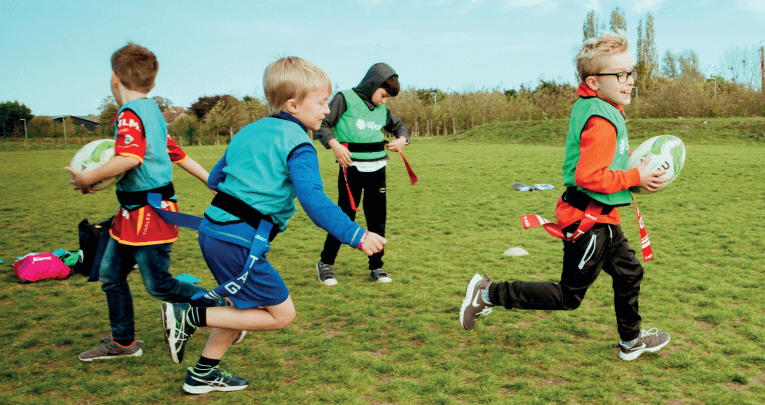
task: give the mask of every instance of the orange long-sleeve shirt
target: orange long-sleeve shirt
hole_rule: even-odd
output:
[[[580,158],[577,164],[575,175],[576,186],[602,193],[614,193],[640,184],[640,177],[639,172],[636,168],[625,171],[621,170],[608,170],[616,151],[616,128],[608,121],[601,117],[593,116],[587,122],[581,134],[580,145]],[[559,198],[556,207],[556,222],[562,229],[582,219],[584,212],[573,207]],[[608,215],[601,215],[597,223],[620,224],[620,215],[617,209],[613,209]],[[597,97],[597,93],[581,82],[576,94],[583,97]],[[624,110],[620,106],[603,99],[616,107],[624,115]]]

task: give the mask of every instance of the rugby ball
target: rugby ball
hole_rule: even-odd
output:
[[[671,183],[679,174],[684,165],[686,150],[683,142],[678,137],[670,135],[659,135],[644,142],[637,148],[631,154],[628,161],[628,169],[637,168],[645,158],[650,155],[651,159],[646,168],[650,171],[667,171],[662,177],[668,178],[669,180],[662,189]],[[650,194],[652,192],[642,187],[631,187],[630,192],[638,194]]]
[[[73,157],[69,166],[74,169],[84,172],[90,172],[100,167],[110,160],[115,156],[115,141],[112,139],[104,139],[91,142],[82,147]],[[91,190],[98,191],[103,190],[117,183],[122,177],[124,173],[117,176],[103,180],[91,186]]]

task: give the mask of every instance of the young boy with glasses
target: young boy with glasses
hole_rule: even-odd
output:
[[[478,316],[490,314],[492,306],[501,305],[508,309],[573,310],[579,307],[587,290],[603,270],[613,278],[614,299],[621,360],[633,360],[644,352],[657,352],[670,341],[669,334],[655,329],[641,330],[641,317],[638,313],[638,298],[644,270],[620,228],[620,215],[616,207],[628,205],[631,200],[630,187],[642,186],[654,192],[667,184],[662,171],[646,171],[648,158],[636,168],[627,170],[629,147],[623,107],[630,104],[631,89],[637,74],[628,50],[628,39],[624,31],[616,33],[604,33],[601,37],[586,39],[575,61],[581,82],[577,90],[580,97],[573,106],[566,144],[563,177],[567,189],[556,205],[557,226],[561,229],[564,247],[563,268],[560,283],[515,281],[494,283],[475,274],[468,284],[460,315],[460,325],[471,331]]]

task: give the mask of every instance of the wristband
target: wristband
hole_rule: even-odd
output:
[[[360,240],[357,247],[359,250],[363,250],[363,244],[369,232],[370,231],[365,231]]]

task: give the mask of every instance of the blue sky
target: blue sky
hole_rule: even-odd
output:
[[[319,0],[219,1],[133,0],[129,2],[77,1],[0,0],[0,102],[17,100],[31,108],[34,115],[85,115],[96,112],[103,97],[109,95],[110,55],[129,40],[147,47],[158,56],[160,67],[156,88],[148,95],[168,98],[176,105],[187,107],[202,95],[230,94],[262,96],[262,74],[265,67],[279,56],[295,55],[308,59],[323,68],[341,89],[355,86],[372,63],[387,62],[398,72],[403,86],[459,91],[486,88],[517,88],[523,83],[535,86],[539,79],[573,82],[574,70],[571,60],[582,37],[582,27],[587,11],[594,8],[603,22],[617,5],[625,11],[630,39],[636,44],[638,22],[649,10],[654,16],[658,55],[669,49],[676,52],[689,48],[698,52],[701,67],[708,75],[717,73],[726,50],[732,46],[753,47],[765,39],[765,0],[638,0],[630,2],[594,0],[369,0],[323,1]]]

